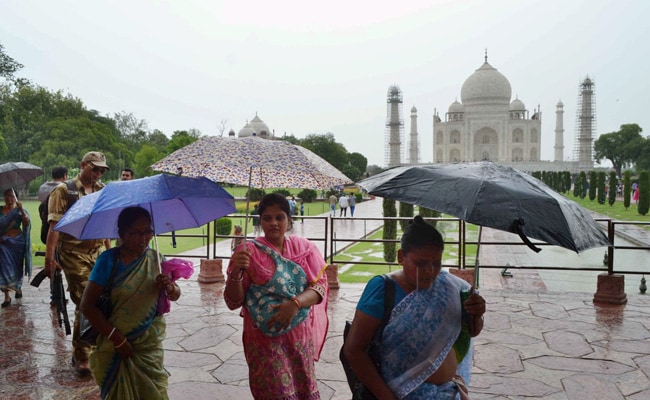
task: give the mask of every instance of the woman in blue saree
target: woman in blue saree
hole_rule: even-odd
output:
[[[355,373],[372,394],[381,399],[466,399],[472,362],[471,339],[482,331],[485,300],[475,292],[468,283],[446,272],[441,270],[444,241],[439,232],[417,215],[402,237],[398,260],[403,269],[387,274],[395,283],[395,295],[394,306],[389,320],[381,332],[380,369],[376,368],[365,350],[381,327],[384,310],[384,280],[380,277],[375,277],[369,281],[360,299],[344,349],[345,355]]]
[[[92,271],[81,301],[81,310],[90,322],[100,333],[89,357],[89,366],[96,383],[100,386],[102,399],[167,399],[168,374],[163,368],[164,354],[162,345],[166,332],[165,318],[157,309],[159,298],[165,290],[170,300],[175,301],[180,297],[180,289],[167,274],[160,274],[160,254],[148,247],[153,234],[150,214],[141,207],[124,208],[118,218],[118,230],[123,245],[106,251],[99,256]],[[101,314],[95,303],[110,280],[112,312],[108,318]]]
[[[2,209],[2,218],[0,218],[0,288],[4,295],[4,300],[1,305],[3,309],[11,304],[11,299],[8,291],[13,290],[17,299],[22,298],[22,284],[24,275],[31,275],[31,260],[30,219],[29,214],[17,200],[14,190],[10,188],[3,193],[5,203]]]

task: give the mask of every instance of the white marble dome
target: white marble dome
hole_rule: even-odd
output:
[[[465,107],[476,105],[500,105],[509,106],[511,95],[511,86],[507,78],[493,67],[486,61],[483,65],[467,78],[462,87],[461,92],[461,100]]]
[[[237,136],[240,137],[258,136],[264,138],[272,138],[272,133],[268,126],[257,115],[252,119],[239,131]]]
[[[464,106],[456,100],[449,106],[448,112],[451,113],[463,113],[465,110]]]
[[[511,102],[510,105],[510,111],[524,111],[526,110],[525,105],[522,101],[517,98]]]

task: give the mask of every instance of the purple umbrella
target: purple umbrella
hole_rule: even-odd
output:
[[[153,176],[127,181],[110,182],[103,190],[82,197],[65,213],[54,229],[71,235],[80,240],[118,238],[117,220],[119,214],[124,208],[132,206],[141,206],[151,213],[154,233],[158,234],[201,226],[226,215],[236,212],[235,202],[233,197],[217,184],[205,178],[192,178],[161,174]]]

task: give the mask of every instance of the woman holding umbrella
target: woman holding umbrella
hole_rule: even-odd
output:
[[[151,215],[142,207],[127,207],[119,215],[117,224],[122,246],[103,252],[98,258],[90,274],[88,285],[84,291],[80,308],[89,321],[100,333],[89,357],[89,366],[96,383],[100,386],[102,399],[167,399],[168,374],[163,367],[163,342],[166,330],[165,318],[158,310],[159,299],[165,291],[170,300],[175,301],[180,297],[180,289],[167,274],[160,274],[160,254],[148,247],[153,235]],[[112,313],[107,319],[96,306],[97,300],[107,284],[111,284]]]
[[[17,200],[14,190],[10,188],[3,193],[5,204],[2,208],[2,218],[0,218],[0,288],[4,294],[4,300],[1,305],[3,309],[11,304],[11,299],[9,295],[9,290],[14,290],[16,299],[22,298],[22,292],[23,270],[27,275],[31,274],[31,252],[30,229],[30,218],[28,213]]]
[[[324,259],[315,245],[306,239],[295,236],[284,236],[291,225],[290,207],[286,198],[280,194],[272,193],[264,197],[259,204],[260,221],[264,235],[251,242],[241,244],[231,259],[224,296],[227,306],[232,310],[242,307],[240,314],[244,317],[243,340],[245,357],[249,367],[249,383],[253,398],[286,399],[320,399],[316,378],[314,361],[319,357],[328,327],[327,312],[328,290]]]
[[[343,351],[352,369],[365,386],[379,399],[466,399],[472,363],[471,338],[479,334],[483,327],[483,315],[485,311],[485,300],[474,291],[467,282],[441,269],[444,244],[443,238],[435,228],[424,221],[421,216],[417,216],[402,236],[398,260],[403,269],[387,274],[395,286],[392,312],[387,322],[383,321],[385,288],[384,278],[378,276],[369,281],[359,301]],[[366,352],[371,341],[379,341],[380,366],[379,371]]]

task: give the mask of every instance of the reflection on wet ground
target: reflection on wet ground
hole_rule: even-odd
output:
[[[481,293],[488,302],[484,331],[475,341],[473,377],[470,386],[471,398],[490,400],[537,398],[558,400],[581,399],[650,399],[650,297],[639,295],[637,291],[628,291],[628,304],[619,306],[595,305],[592,300],[597,283],[590,278],[591,291],[556,291],[535,270],[515,270],[512,277],[503,277],[497,269],[481,272]],[[165,342],[165,367],[170,374],[170,399],[251,399],[241,342],[241,319],[236,311],[229,311],[222,300],[222,283],[202,284],[197,281],[198,267],[192,279],[179,281],[184,296],[175,304],[167,318],[168,336]],[[0,312],[0,367],[0,399],[99,399],[99,392],[92,378],[78,378],[70,365],[71,346],[50,309],[47,285],[37,289],[26,284],[23,289],[24,297]],[[349,399],[350,395],[338,357],[345,320],[351,318],[364,286],[359,284],[341,284],[341,288],[330,292],[330,324],[328,337],[321,359],[316,365],[322,399]],[[486,246],[481,251],[483,262],[505,257],[515,265],[524,265],[527,255],[521,246]],[[367,212],[381,213],[381,200],[366,202]],[[349,220],[352,233],[356,224]]]

